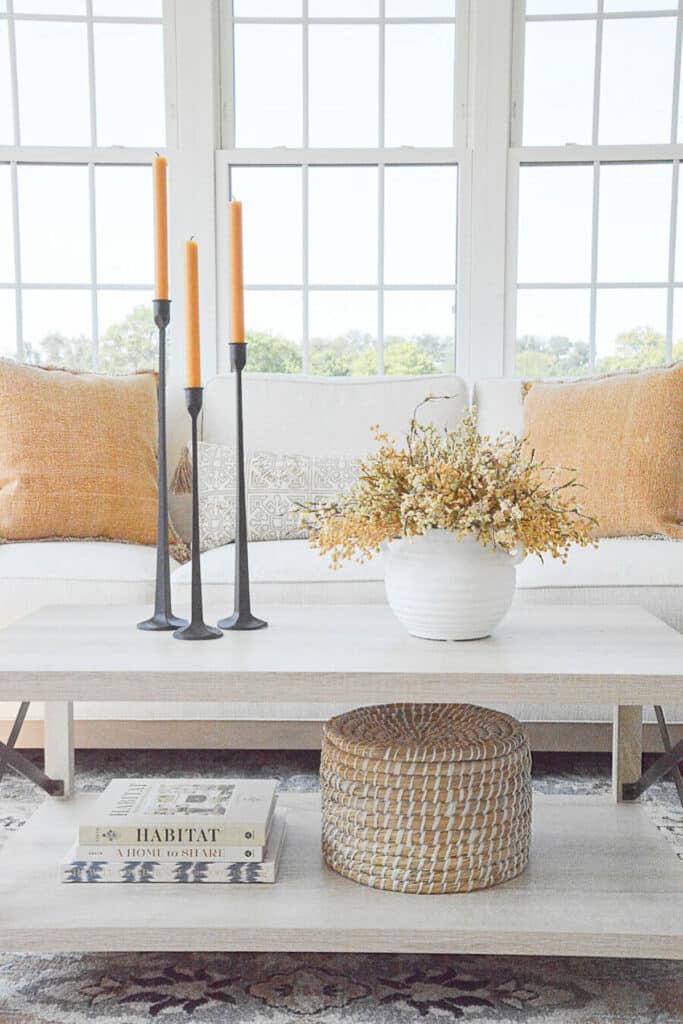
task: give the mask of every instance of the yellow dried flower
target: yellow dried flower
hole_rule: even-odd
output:
[[[422,425],[416,418],[419,407],[448,396],[428,396],[414,411],[404,447],[400,447],[375,425],[371,430],[379,448],[360,461],[358,483],[338,500],[314,503],[300,508],[302,523],[310,529],[310,546],[331,557],[332,567],[355,556],[360,562],[377,552],[381,543],[396,538],[423,534],[430,528],[444,529],[459,536],[474,535],[484,546],[493,545],[510,552],[520,546],[540,557],[546,552],[564,561],[572,544],[584,546],[594,542],[595,519],[584,511],[573,496],[579,484],[573,471],[560,467],[544,467],[524,440],[503,433],[494,440],[478,433],[474,411],[469,411],[454,431],[440,430],[433,424]]]

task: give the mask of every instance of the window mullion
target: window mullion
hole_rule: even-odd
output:
[[[98,277],[97,264],[96,204],[95,167],[91,162],[88,166],[90,228],[90,255],[91,277],[90,284],[91,306],[92,340],[92,351],[93,367],[96,371],[99,367],[99,327],[97,281]]]
[[[302,356],[302,369],[305,374],[310,373],[309,328],[309,231],[309,166],[306,162],[302,167],[302,264],[302,345],[303,349]]]
[[[18,88],[18,78],[17,55],[15,23],[13,5],[15,0],[7,0],[9,57],[12,97],[13,132],[14,140],[14,145],[18,147],[21,143]]]
[[[597,160],[593,166],[592,226],[591,245],[591,273],[589,327],[589,373],[594,372],[596,352],[597,298],[597,286],[599,215],[600,169],[600,164]]]
[[[681,53],[683,27],[683,0],[679,0],[679,7],[676,26],[676,35],[674,57],[673,86],[672,107],[671,134],[670,139],[672,144],[676,144],[678,133],[679,103],[680,97]]]
[[[384,293],[385,289],[384,278],[384,263],[385,241],[384,237],[385,217],[385,165],[381,162],[378,166],[378,308],[377,332],[378,336],[377,371],[380,375],[384,373]]]
[[[12,209],[14,240],[15,288],[15,310],[17,350],[18,360],[22,360],[24,356],[23,321],[22,269],[21,264],[21,244],[20,240],[18,170],[16,162],[10,164],[11,174]]]
[[[676,267],[677,228],[678,210],[679,184],[679,161],[674,161],[672,167],[672,185],[670,230],[668,268],[667,301],[665,356],[667,362],[672,359],[673,343],[674,300],[675,296],[674,286]]]
[[[598,0],[596,27],[595,50],[593,103],[592,144],[597,147],[599,141],[599,127],[601,83],[602,53],[603,26],[604,0]]]
[[[378,166],[378,230],[377,303],[377,374],[384,374],[384,184],[384,166],[381,162]],[[378,106],[378,134],[379,148],[383,149],[385,145],[386,73],[386,0],[379,0],[379,51],[378,74],[379,93]]]
[[[95,70],[95,60],[94,29],[92,17],[92,0],[86,0],[87,7],[86,7],[88,19],[87,24],[88,66],[90,98],[89,96],[91,146],[97,148],[97,126],[96,103]]]

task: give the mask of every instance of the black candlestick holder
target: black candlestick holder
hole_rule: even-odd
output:
[[[198,451],[197,420],[202,407],[203,395],[203,387],[190,387],[185,389],[186,405],[192,421],[192,530],[191,553],[191,620],[189,624],[173,633],[175,638],[183,640],[206,640],[222,637],[221,630],[207,625],[203,620],[203,605],[201,580],[199,512],[198,475]]]
[[[174,615],[171,606],[171,595],[168,529],[167,449],[166,442],[166,329],[170,322],[170,299],[154,299],[153,303],[154,321],[158,329],[158,427],[157,502],[156,553],[156,579],[154,613],[150,618],[137,624],[138,629],[148,631],[168,631],[187,625],[186,620]]]
[[[234,611],[232,615],[219,621],[218,626],[224,630],[254,630],[266,627],[268,622],[253,615],[251,611],[248,554],[243,421],[242,384],[242,371],[246,365],[247,357],[247,344],[243,342],[229,344],[231,369],[235,373],[236,393],[236,469],[235,561],[234,580]]]

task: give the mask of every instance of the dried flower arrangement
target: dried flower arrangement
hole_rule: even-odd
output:
[[[474,535],[483,546],[493,545],[509,552],[520,547],[540,557],[546,552],[565,561],[571,544],[586,546],[593,541],[595,520],[583,511],[573,495],[580,484],[567,468],[545,467],[522,439],[503,433],[494,440],[478,434],[474,411],[468,412],[455,430],[440,430],[432,424],[423,425],[417,420],[418,410],[427,403],[451,397],[429,395],[415,408],[404,447],[400,447],[376,426],[372,431],[379,448],[360,462],[358,483],[346,494],[335,500],[301,507],[302,521],[310,530],[310,545],[324,555],[330,554],[333,567],[355,556],[360,562],[378,552],[381,542],[424,534],[430,528],[443,529],[459,536]]]

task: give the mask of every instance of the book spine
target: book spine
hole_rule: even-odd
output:
[[[229,863],[242,862],[259,863],[263,860],[264,846],[227,846],[205,845],[144,845],[111,846],[103,844],[91,845],[76,846],[72,851],[71,859],[75,861],[111,861],[115,862],[132,861],[159,861],[163,862],[194,861],[205,861],[209,863]]]
[[[230,826],[207,827],[205,823],[184,823],[180,825],[113,825],[109,824],[95,825],[81,824],[78,829],[77,844],[81,846],[123,846],[154,845],[201,846],[205,845],[218,846],[240,846],[247,843],[250,847],[265,845],[267,829],[266,824]]]
[[[215,884],[272,884],[275,880],[275,862],[222,864],[204,861],[185,861],[171,864],[152,861],[127,861],[123,862],[101,861],[79,861],[73,860],[59,865],[59,881],[69,884],[86,883],[129,883],[138,884],[161,883],[192,884],[208,883]]]

